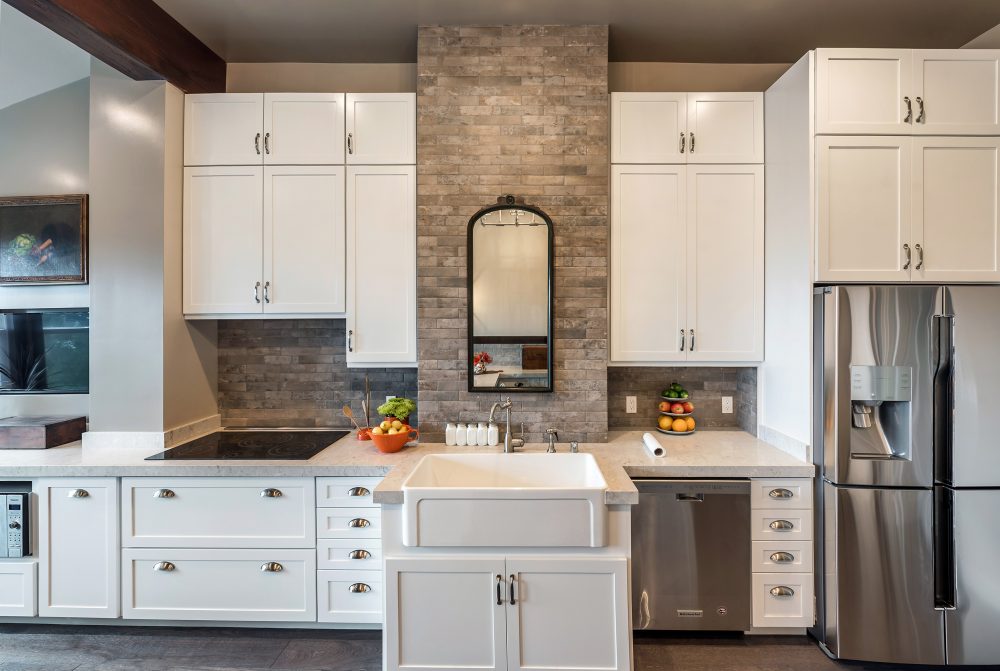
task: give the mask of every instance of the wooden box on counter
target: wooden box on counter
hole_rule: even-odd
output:
[[[86,417],[66,416],[14,416],[0,419],[0,449],[44,449],[80,440],[87,423]]]

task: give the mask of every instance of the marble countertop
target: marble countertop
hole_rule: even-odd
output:
[[[193,476],[295,477],[310,476],[386,476],[374,493],[375,502],[399,505],[403,500],[402,483],[419,460],[427,454],[498,451],[503,447],[451,447],[438,443],[423,443],[394,454],[381,454],[370,441],[359,441],[350,434],[308,460],[268,460],[144,461],[145,457],[160,451],[138,448],[83,448],[79,442],[44,450],[0,450],[0,478],[60,477]],[[638,494],[631,478],[813,477],[814,466],[742,431],[702,431],[686,436],[656,435],[667,451],[664,457],[653,457],[643,448],[640,431],[611,432],[608,443],[582,443],[579,450],[594,454],[608,484],[606,503],[630,505],[638,502]],[[529,444],[525,451],[544,451],[544,444]],[[559,444],[560,452],[567,449],[567,444]]]

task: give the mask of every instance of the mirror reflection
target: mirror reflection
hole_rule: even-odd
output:
[[[469,253],[469,391],[552,391],[551,304],[552,270],[552,224],[548,216],[540,209],[521,203],[509,196],[501,198],[498,205],[482,209],[470,220],[468,237]]]

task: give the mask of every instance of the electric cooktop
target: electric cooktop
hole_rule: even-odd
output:
[[[146,458],[146,460],[308,460],[350,432],[343,430],[221,430],[182,444]]]

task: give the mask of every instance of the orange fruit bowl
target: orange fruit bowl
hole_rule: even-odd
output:
[[[394,434],[383,434],[379,435],[369,432],[370,437],[379,451],[385,453],[394,453],[400,451],[404,446],[408,442],[419,437],[419,432],[414,428],[404,424],[403,430]]]

